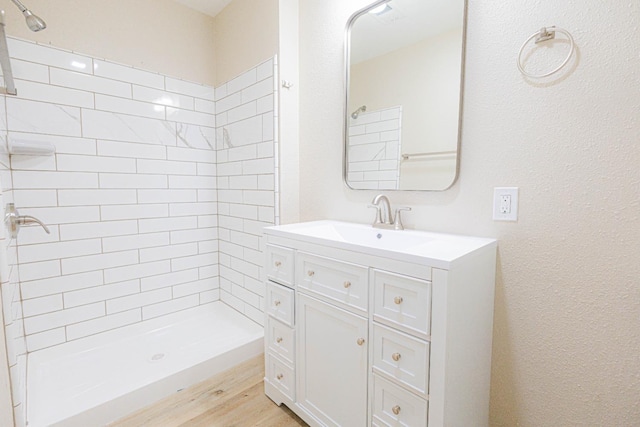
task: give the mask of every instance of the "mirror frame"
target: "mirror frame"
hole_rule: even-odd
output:
[[[351,186],[348,180],[348,154],[349,148],[348,144],[349,120],[349,102],[351,42],[351,34],[352,28],[356,20],[360,17],[376,7],[388,3],[393,0],[377,0],[365,7],[353,13],[347,22],[345,33],[344,52],[344,77],[343,132],[343,182],[349,190],[360,191],[434,191],[445,191],[451,188],[458,181],[460,172],[463,109],[464,99],[464,87],[466,60],[467,25],[468,9],[468,0],[458,0],[464,2],[463,11],[463,23],[461,53],[460,88],[458,115],[458,128],[456,162],[456,168],[454,177],[450,185],[442,189],[406,189],[378,190],[355,188]]]

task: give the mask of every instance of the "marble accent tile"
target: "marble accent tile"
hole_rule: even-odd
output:
[[[14,98],[6,98],[7,108],[8,130],[12,131],[69,136],[81,136],[81,127],[80,123],[81,117],[79,108]]]
[[[118,141],[141,142],[166,145],[176,145],[176,129],[175,124],[167,121],[133,116],[118,113],[89,110],[82,110],[83,137]]]
[[[185,147],[207,150],[215,150],[215,128],[211,127],[205,127],[191,124],[177,123],[177,130],[178,146]]]

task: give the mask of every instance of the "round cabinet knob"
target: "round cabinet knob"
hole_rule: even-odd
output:
[[[365,341],[364,338],[360,338],[357,340],[357,344],[360,346],[362,346],[363,345]]]
[[[283,376],[283,374],[279,374],[275,377],[279,380],[282,380]]]
[[[351,286],[351,282],[349,281],[345,281],[343,285],[345,289],[346,288],[349,288]]]
[[[400,415],[399,414],[401,411],[401,407],[397,405],[392,408],[392,412],[396,415]]]
[[[277,337],[276,340],[277,343],[281,343],[283,339],[282,337]]]
[[[310,277],[314,276],[315,272],[310,270],[307,272],[308,277],[309,276]]]
[[[392,359],[397,362],[398,361],[401,359],[401,354],[399,353],[393,353],[392,355]]]
[[[279,261],[277,261],[274,263],[275,267],[279,267],[283,264]]]
[[[394,299],[394,303],[398,305],[402,303],[403,302],[403,298],[399,296],[396,296]]]
[[[278,306],[282,303],[278,300],[275,300],[273,304],[276,306]]]

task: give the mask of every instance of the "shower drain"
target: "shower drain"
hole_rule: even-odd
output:
[[[165,357],[165,354],[163,353],[156,353],[150,357],[149,361],[153,362],[157,362],[161,360]]]

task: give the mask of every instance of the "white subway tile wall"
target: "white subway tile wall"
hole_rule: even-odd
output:
[[[258,323],[263,324],[264,286],[261,281],[261,266],[263,262],[260,245],[262,229],[265,225],[278,223],[279,219],[274,213],[278,212],[277,175],[277,157],[278,149],[277,132],[273,131],[278,118],[275,103],[277,96],[277,59],[273,58],[215,89],[216,112],[218,199],[217,203],[219,248],[220,299]]]
[[[361,112],[356,119],[350,118],[349,129],[348,174],[348,181],[353,188],[362,189],[372,189],[387,190],[399,188],[400,166],[401,134],[402,106],[387,109]]]
[[[16,241],[9,236],[7,230],[3,224],[0,228],[0,287],[4,324],[3,324],[11,382],[11,387],[16,425],[25,425],[26,419],[26,385],[27,363],[27,343],[24,330],[23,319],[23,312],[37,312],[50,304],[54,308],[60,304],[56,301],[50,301],[42,305],[42,301],[35,300],[23,308],[21,299],[17,260],[18,259]],[[0,107],[0,213],[4,219],[6,204],[14,202],[15,193],[12,189],[13,185],[10,169],[10,158],[8,154],[6,139],[6,112],[4,99],[1,98]]]
[[[53,157],[7,156],[5,140],[0,156],[1,204],[14,199],[22,214],[33,215],[48,225],[52,234],[47,234],[39,227],[24,227],[16,241],[0,234],[3,306],[17,417],[25,401],[26,353],[221,299],[262,325],[264,292],[261,276],[262,253],[259,245],[263,227],[278,222],[277,167],[276,58],[265,62],[216,89],[22,40],[9,39],[19,96],[2,98],[0,120],[2,137],[51,143],[57,147]]]

